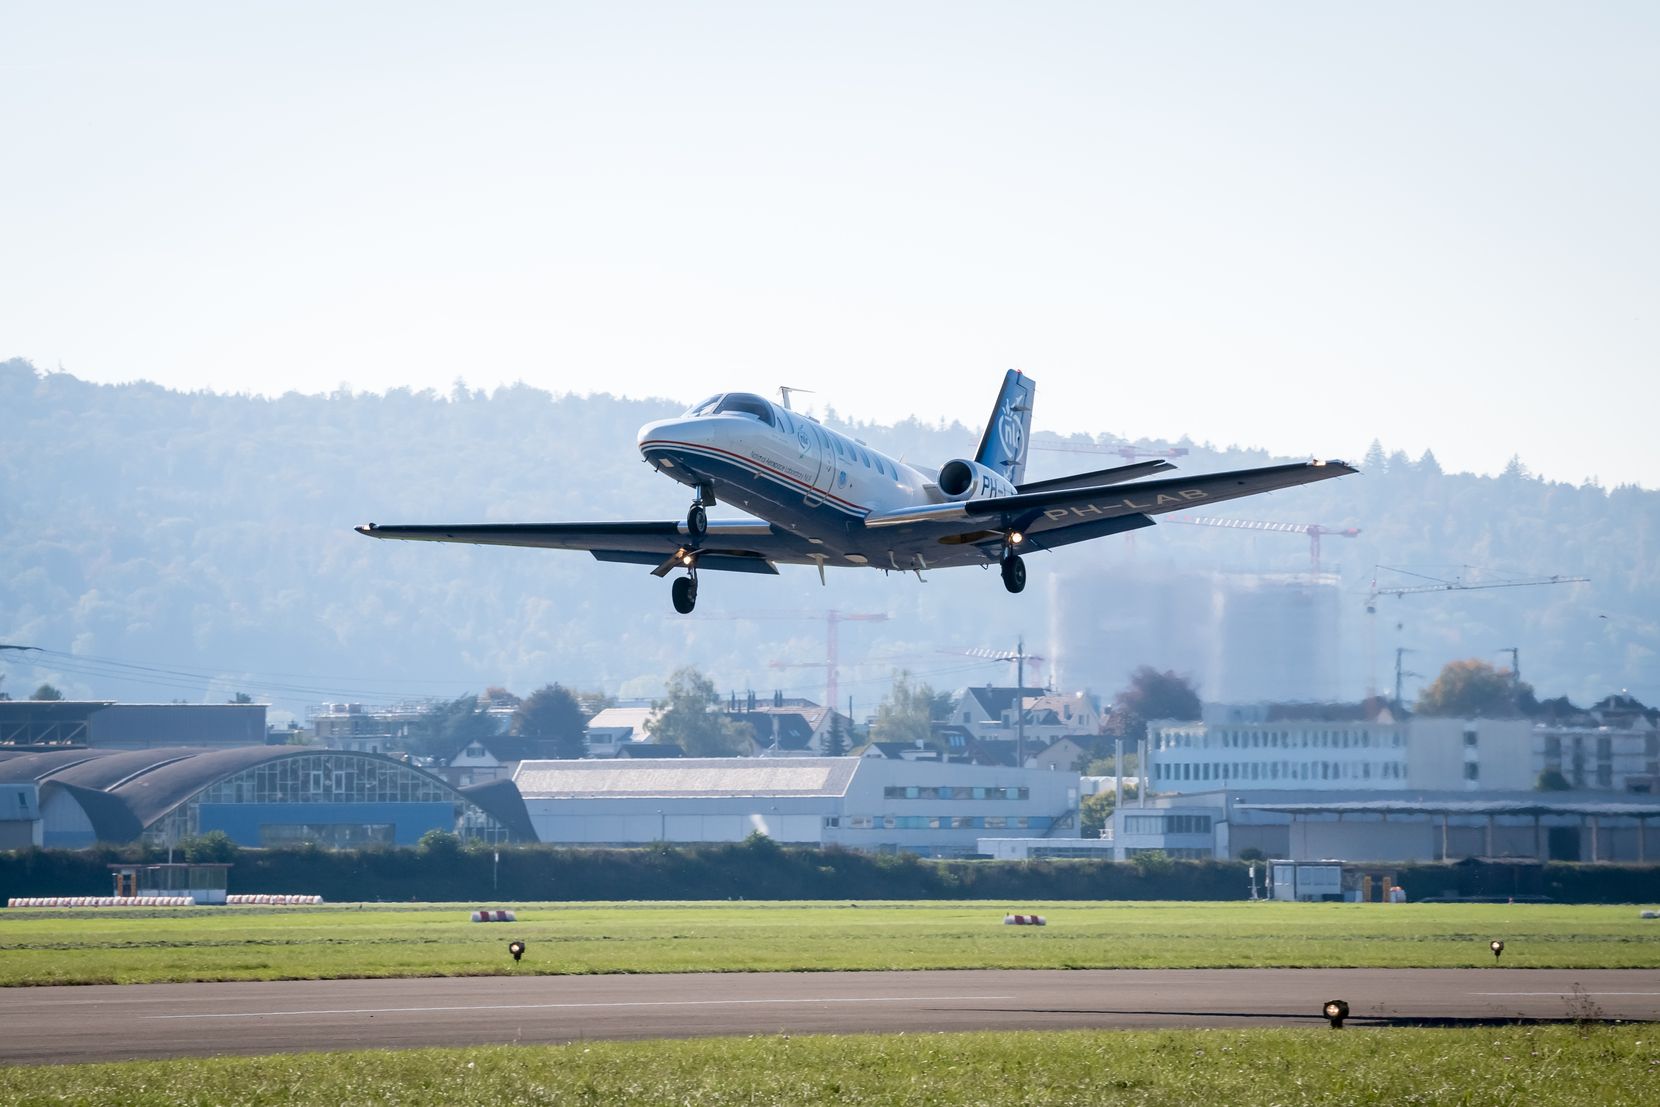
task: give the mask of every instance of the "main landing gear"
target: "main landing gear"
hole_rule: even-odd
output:
[[[1013,593],[1020,593],[1024,589],[1026,582],[1026,571],[1023,560],[1018,554],[1010,553],[1004,556],[1001,563],[1001,574],[1003,582],[1008,592]]]
[[[1024,541],[1024,537],[1019,530],[1012,530],[1006,535],[1001,556],[1001,574],[1003,582],[1009,593],[1020,593],[1024,589],[1026,582],[1026,572],[1023,560],[1016,550]]]
[[[673,581],[671,593],[674,609],[681,614],[689,614],[694,610],[697,596],[697,582],[694,570],[686,576],[678,578]]]

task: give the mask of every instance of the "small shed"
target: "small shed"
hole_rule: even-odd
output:
[[[200,905],[226,903],[229,863],[187,863],[140,863],[111,865],[115,897],[191,897]]]
[[[1385,867],[1347,863],[1339,860],[1305,861],[1276,859],[1268,862],[1269,880],[1269,899],[1294,901],[1392,902],[1396,875]]]

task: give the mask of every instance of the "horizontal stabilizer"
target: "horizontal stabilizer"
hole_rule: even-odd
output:
[[[1017,489],[1021,494],[1117,484],[1164,472],[1173,471],[1177,467],[1170,462],[1162,460],[1141,462],[1100,470],[1023,484]]]

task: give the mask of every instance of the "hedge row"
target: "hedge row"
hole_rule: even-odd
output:
[[[1069,900],[1235,900],[1248,895],[1245,866],[1238,862],[1143,860],[1140,864],[1085,860],[1013,862],[924,860],[910,855],[789,848],[759,838],[740,844],[634,849],[580,849],[543,846],[502,847],[498,868],[490,850],[433,848],[331,851],[309,848],[238,851],[229,879],[233,893],[319,894],[329,901],[540,901],[730,899],[812,900],[971,899],[1014,901]],[[1660,868],[1551,864],[1466,863],[1395,866],[1396,877],[1413,901],[1437,897],[1543,897],[1576,904],[1660,900]],[[110,862],[138,859],[131,851],[28,851],[0,854],[0,903],[5,897],[108,894]]]

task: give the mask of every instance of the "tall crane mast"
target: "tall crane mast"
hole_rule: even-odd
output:
[[[1225,518],[1205,516],[1173,516],[1166,521],[1187,524],[1269,532],[1306,534],[1310,540],[1310,555],[1311,573],[1321,572],[1321,536],[1334,536],[1348,538],[1355,538],[1362,532],[1360,527],[1330,527],[1319,524]]]
[[[826,624],[826,653],[824,661],[798,663],[808,667],[824,667],[826,671],[826,707],[833,711],[838,710],[839,682],[839,625],[844,622],[880,622],[889,620],[888,613],[848,613],[833,609],[825,611],[769,611],[735,612],[708,615],[702,618],[741,621],[824,619]]]

